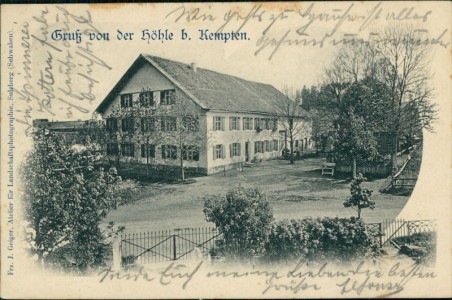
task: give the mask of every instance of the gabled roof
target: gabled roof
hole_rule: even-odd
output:
[[[144,63],[148,63],[152,65],[195,102],[203,108],[208,110],[250,113],[276,114],[281,103],[285,103],[291,100],[271,85],[249,81],[236,77],[197,67],[196,71],[188,64],[183,63],[144,54],[141,54],[95,111],[102,113],[109,104],[137,69]],[[306,112],[300,108],[300,116],[309,116]]]

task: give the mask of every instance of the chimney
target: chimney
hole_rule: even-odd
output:
[[[197,67],[196,63],[192,62],[190,65],[191,65],[191,69],[195,72],[197,72]]]

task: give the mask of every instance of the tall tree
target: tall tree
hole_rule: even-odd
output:
[[[176,91],[174,95],[174,103],[169,109],[162,109],[158,112],[161,122],[161,142],[176,146],[174,155],[179,161],[181,181],[185,181],[185,161],[199,162],[200,154],[207,150],[207,139],[202,128],[200,123],[201,119],[201,110],[196,104],[186,97],[180,92]]]
[[[302,109],[301,104],[302,101],[301,96],[301,91],[286,86],[283,88],[283,92],[288,98],[281,98],[277,103],[274,108],[275,112],[278,116],[278,121],[286,131],[289,140],[290,154],[290,163],[294,165],[294,144],[297,136],[302,133],[310,130],[309,125],[309,115]]]
[[[127,144],[137,150],[132,153],[124,145],[110,152],[111,155],[115,155],[118,164],[126,154],[130,161],[139,162],[140,156],[146,159],[146,171],[148,176],[150,166],[160,163],[164,160],[178,159],[181,180],[185,182],[185,161],[197,162],[200,158],[200,153],[206,149],[206,138],[202,133],[200,127],[201,113],[200,108],[179,90],[154,91],[147,86],[139,93],[138,97],[131,96],[130,101],[114,108],[107,118],[107,130],[111,144]],[[161,149],[161,155],[157,154],[157,149]]]
[[[102,264],[104,255],[103,236],[99,226],[101,220],[112,210],[125,201],[126,197],[130,196],[127,189],[122,188],[120,177],[116,175],[115,169],[104,170],[101,163],[103,157],[99,151],[91,149],[78,150],[65,144],[64,137],[58,136],[43,128],[36,132],[34,138],[34,148],[27,156],[21,170],[22,181],[24,185],[24,199],[25,216],[28,223],[28,237],[32,250],[38,257],[40,261],[74,269],[78,271],[84,271],[91,267]]]
[[[366,93],[365,89],[361,89],[368,99],[363,99],[368,107],[365,111],[355,109],[354,113],[362,117],[368,122],[372,119],[374,131],[389,132],[395,136],[394,147],[392,153],[394,165],[395,154],[398,150],[398,141],[404,134],[409,139],[419,134],[422,128],[432,131],[432,124],[436,118],[436,107],[431,101],[433,92],[429,85],[430,76],[429,69],[429,64],[431,60],[431,46],[417,41],[426,40],[426,32],[416,28],[412,25],[391,24],[373,34],[368,42],[358,45],[347,45],[339,50],[333,63],[325,70],[324,83],[321,90],[320,97],[326,99],[323,103],[324,113],[331,116],[333,127],[343,122],[342,113],[350,103],[344,103],[344,97],[360,84],[372,91],[371,93]],[[355,97],[348,98],[356,101],[363,98],[355,93]]]

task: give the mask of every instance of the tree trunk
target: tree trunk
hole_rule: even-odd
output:
[[[357,173],[356,158],[353,158],[353,162],[352,173],[352,177],[354,180],[357,176],[357,174],[355,173]]]
[[[183,158],[181,158],[180,161],[181,175],[181,179],[184,183],[185,180],[185,177],[183,163]]]
[[[293,138],[291,135],[290,142],[290,164],[294,164],[293,146]]]
[[[360,219],[361,215],[361,208],[358,208],[358,219]]]

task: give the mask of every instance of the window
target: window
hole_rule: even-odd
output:
[[[273,143],[272,150],[274,151],[278,151],[278,140],[273,140],[272,143]]]
[[[111,118],[107,118],[106,123],[106,127],[109,132],[116,132],[118,129],[117,118],[109,117]]]
[[[239,156],[241,155],[241,144],[239,143],[232,143],[234,144],[230,144],[230,157]]]
[[[175,90],[165,90],[160,92],[160,104],[163,105],[171,105],[175,104]]]
[[[252,130],[253,128],[252,124],[253,118],[246,117],[244,118],[243,119],[243,130]]]
[[[270,152],[271,151],[270,146],[270,141],[266,140],[264,143],[265,150],[266,152]]]
[[[140,93],[139,97],[140,101],[140,105],[143,107],[147,107],[152,106],[154,105],[154,101],[153,92],[151,91],[144,91]]]
[[[256,141],[255,144],[255,151],[253,152],[258,153],[263,153],[264,151],[264,143],[261,141]]]
[[[182,152],[182,156],[184,160],[200,161],[199,160],[199,151],[197,147],[195,146],[183,146]]]
[[[121,120],[121,128],[123,132],[133,132],[134,130],[134,119],[131,117],[127,117]]]
[[[161,130],[165,132],[172,131],[176,131],[176,117],[163,117],[161,120]]]
[[[224,117],[214,116],[213,119],[213,130],[216,131],[224,131]]]
[[[182,118],[182,120],[183,128],[188,131],[197,132],[199,129],[199,116],[186,116]]]
[[[220,159],[225,158],[225,154],[224,145],[218,144],[220,145],[215,145],[213,148],[214,153],[213,154],[214,161],[216,159]]]
[[[145,118],[141,118],[141,131],[144,132],[151,132],[155,131],[155,119],[151,117],[143,117]]]
[[[155,145],[147,144],[141,144],[141,157],[148,158],[146,157],[155,158]]]
[[[123,143],[125,144],[121,144],[121,151],[123,156],[128,157],[134,157],[134,151],[135,149],[134,144],[130,143]]]
[[[229,129],[232,130],[239,130],[240,128],[240,124],[239,126],[240,121],[240,117],[230,117],[229,122]]]
[[[177,147],[173,145],[162,145],[162,158],[165,159],[176,159],[177,157]]]
[[[108,143],[107,146],[107,155],[117,155],[118,153],[118,144],[116,143]]]
[[[260,120],[259,118],[255,118],[254,121],[254,127],[256,130],[261,129],[262,129],[260,126]]]
[[[265,129],[267,130],[271,130],[273,128],[272,119],[270,119],[266,118],[265,121]]]
[[[122,94],[124,95],[120,95],[121,104],[121,108],[133,107],[133,103],[132,94]]]
[[[278,119],[273,119],[273,126],[272,130],[275,131],[277,131],[278,125]]]

